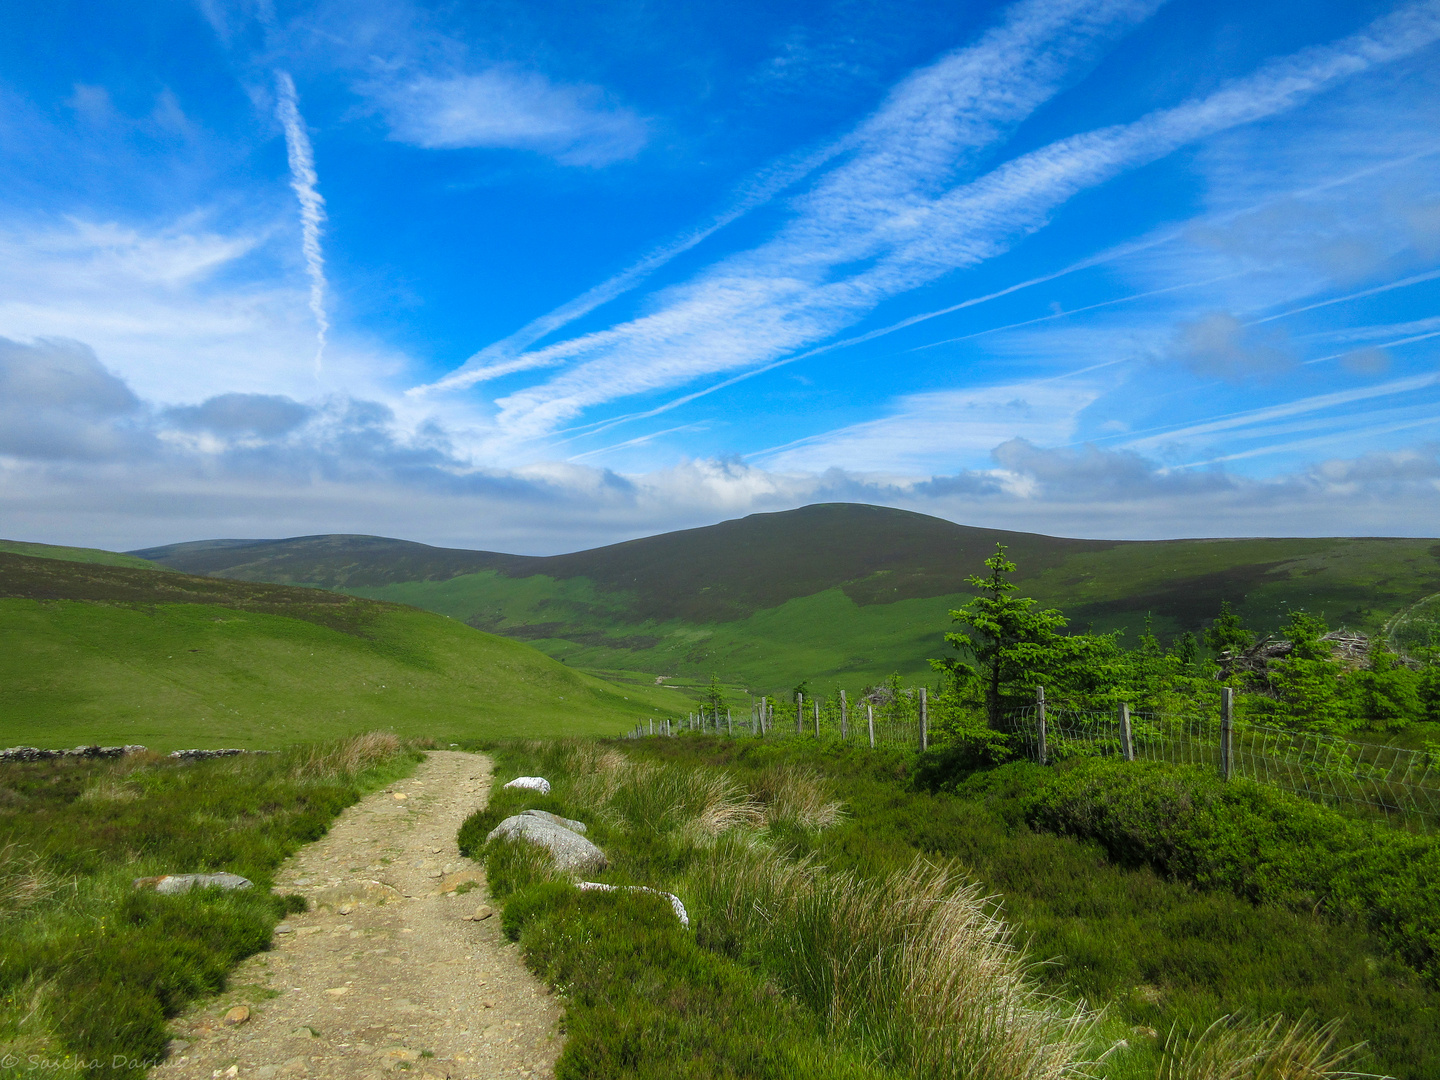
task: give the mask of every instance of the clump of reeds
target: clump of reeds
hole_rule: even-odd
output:
[[[755,841],[754,836],[733,832],[721,838],[713,848],[692,862],[682,883],[676,886],[700,915],[695,924],[701,942],[732,957],[739,957],[749,944],[761,942],[792,907],[797,897],[811,889],[818,869],[812,859],[793,860]]]
[[[52,896],[59,889],[60,879],[45,866],[37,853],[15,842],[10,842],[0,848],[0,917],[19,912]]]
[[[907,869],[869,880],[850,874],[828,874],[807,861],[797,862],[732,835],[690,868],[683,887],[697,911],[699,932],[707,945],[733,955],[757,950],[785,988],[819,1014],[833,1030],[859,1040],[885,1065],[909,1075],[994,1080],[1054,1080],[1084,1074],[1096,1020],[1089,1010],[1043,993],[1031,978],[1028,963],[994,904],[954,869],[918,859]]]
[[[551,759],[565,799],[573,805],[587,807],[626,827],[657,833],[674,833],[695,843],[704,843],[737,826],[759,824],[761,811],[744,789],[728,773],[647,762],[638,762],[613,749],[601,748],[592,743],[574,742],[557,745]]]
[[[138,799],[141,793],[134,785],[128,784],[113,776],[105,776],[93,783],[82,792],[78,799],[88,802],[128,802]]]
[[[294,772],[297,777],[317,779],[334,776],[353,777],[371,767],[389,761],[401,752],[403,744],[397,736],[389,732],[376,731],[359,734],[336,742],[312,745],[301,750]]]
[[[1376,1075],[1351,1071],[1345,1067],[1360,1053],[1364,1043],[1337,1048],[1339,1018],[1320,1025],[1306,1015],[1288,1023],[1283,1015],[1264,1018],[1242,1015],[1224,1016],[1210,1025],[1197,1037],[1172,1031],[1165,1046],[1165,1058],[1157,1080],[1358,1080]]]
[[[788,764],[765,770],[753,784],[753,793],[762,805],[766,825],[788,824],[809,830],[822,829],[835,823],[841,815],[841,803],[831,798],[830,788],[826,780],[812,769],[792,764]]]

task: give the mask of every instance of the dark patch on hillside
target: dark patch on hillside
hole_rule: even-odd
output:
[[[360,637],[379,612],[390,605],[315,589],[204,578],[167,570],[147,570],[0,553],[0,598],[79,601],[122,606],[149,606],[165,604],[206,604],[238,610],[294,618]]]
[[[1242,565],[1211,573],[1196,575],[1151,591],[1129,595],[1111,600],[1074,606],[1066,611],[1073,627],[1078,628],[1093,620],[1107,616],[1148,613],[1157,617],[1175,619],[1181,630],[1198,631],[1211,622],[1220,610],[1222,602],[1228,601],[1237,608],[1244,604],[1249,593],[1260,585],[1282,565],[1283,561]]]
[[[441,580],[492,569],[510,577],[587,578],[603,591],[633,594],[624,618],[634,621],[679,619],[699,623],[734,620],[829,588],[842,587],[854,602],[864,605],[963,591],[967,575],[984,572],[983,562],[1001,541],[1021,568],[1020,580],[1057,565],[1072,553],[1107,550],[1122,542],[1060,539],[1032,534],[968,527],[918,513],[858,504],[818,504],[791,511],[765,514],[564,555],[537,557],[440,548],[378,537],[326,536],[264,541],[211,541],[142,550],[130,553],[188,572],[251,580],[302,582],[340,588],[367,587],[412,580]]]

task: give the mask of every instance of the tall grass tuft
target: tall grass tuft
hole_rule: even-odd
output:
[[[592,742],[574,740],[543,744],[530,748],[555,784],[554,795],[572,807],[595,813],[617,827],[652,834],[674,834],[683,841],[703,845],[733,827],[760,823],[761,809],[740,784],[725,772],[635,761],[614,749],[601,747]]]
[[[1344,1066],[1362,1050],[1364,1044],[1336,1048],[1339,1018],[1321,1025],[1304,1016],[1288,1024],[1282,1015],[1265,1018],[1234,1015],[1217,1019],[1197,1037],[1181,1037],[1172,1031],[1165,1048],[1165,1061],[1158,1080],[1356,1080],[1374,1078],[1376,1074],[1351,1072]]]
[[[953,869],[918,858],[907,868],[873,879],[829,872],[730,837],[708,858],[692,866],[683,886],[697,911],[697,933],[704,944],[735,956],[753,951],[783,987],[825,1019],[828,1027],[869,1047],[879,1064],[919,1078],[964,1076],[973,1080],[1046,1080],[1083,1075],[1097,1019],[1083,1007],[1044,994],[1036,986],[1010,929],[978,888]]]
[[[55,894],[60,886],[60,877],[46,866],[37,852],[27,846],[11,841],[0,848],[0,919],[19,912],[43,901]]]
[[[813,769],[791,763],[786,763],[763,771],[751,785],[755,795],[763,806],[764,819],[768,825],[789,825],[809,830],[822,829],[834,824],[841,817],[841,803],[832,798],[829,784]]]
[[[297,752],[292,774],[298,779],[353,778],[367,769],[394,759],[402,750],[402,741],[392,732],[372,731],[333,742],[313,744]]]

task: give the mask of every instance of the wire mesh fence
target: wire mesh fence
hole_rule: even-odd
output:
[[[1427,752],[1351,740],[1334,735],[1269,727],[1236,720],[1229,730],[1229,768],[1225,761],[1226,730],[1219,716],[1135,713],[1123,718],[1119,712],[1087,712],[1046,707],[1043,737],[1038,705],[1006,715],[1014,750],[1033,761],[1058,761],[1069,757],[1110,755],[1215,768],[1223,775],[1245,777],[1328,805],[1357,807],[1427,831],[1440,827],[1440,762]],[[1125,718],[1129,727],[1130,754],[1125,753]]]
[[[842,695],[788,702],[766,697],[754,699],[748,712],[702,707],[682,720],[646,721],[633,729],[630,736],[672,735],[695,731],[741,738],[806,738],[849,746],[925,748],[927,741],[927,693],[925,688],[906,689],[879,702],[862,697],[852,702]]]
[[[1347,739],[1335,735],[1270,727],[1197,711],[1184,714],[1131,712],[1124,706],[1114,712],[1084,711],[1052,706],[1039,705],[1008,712],[1001,723],[1015,755],[1046,763],[1082,756],[1107,756],[1212,768],[1225,777],[1240,776],[1333,806],[1346,806],[1380,814],[1395,822],[1428,831],[1440,829],[1440,763],[1432,753]],[[648,721],[634,728],[631,737],[703,732],[738,738],[806,738],[838,745],[925,749],[930,735],[926,691],[923,687],[850,700],[840,694],[821,699],[783,701],[767,697],[754,698],[747,713],[703,707],[682,720]]]

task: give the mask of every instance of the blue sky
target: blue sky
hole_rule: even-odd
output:
[[[121,548],[204,537],[365,531],[457,545],[546,553],[829,499],[886,503],[971,523],[1086,536],[1437,534],[1440,489],[1440,3],[1049,0],[984,6],[924,3],[286,3],[269,0],[89,3],[11,3],[0,15],[0,522],[4,536]]]

